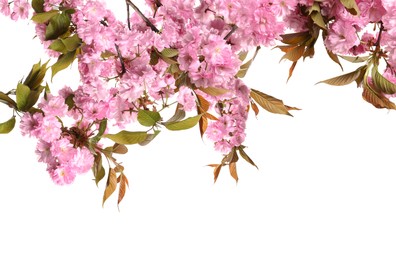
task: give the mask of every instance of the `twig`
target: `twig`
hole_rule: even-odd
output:
[[[146,24],[146,25],[150,27],[154,32],[159,33],[159,31],[151,21],[139,10],[137,6],[133,4],[130,0],[126,0],[127,5],[131,6],[138,14],[143,20]],[[128,16],[128,20],[129,22],[129,18]]]

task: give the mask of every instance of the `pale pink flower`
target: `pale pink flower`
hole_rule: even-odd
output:
[[[94,161],[94,157],[91,153],[86,147],[81,147],[83,148],[77,148],[75,153],[69,164],[72,165],[73,169],[77,174],[81,174],[85,173],[91,169],[93,165]]]
[[[183,108],[186,112],[191,111],[196,109],[196,104],[195,97],[191,89],[187,87],[183,86],[179,88],[178,97],[177,99],[180,104],[183,105]]]
[[[6,16],[9,16],[11,12],[10,7],[8,0],[0,0],[0,13]]]
[[[51,115],[54,116],[62,117],[66,114],[68,110],[68,106],[65,103],[65,99],[61,96],[54,96],[51,94],[47,94],[47,97],[40,102],[38,106],[45,114],[47,116]]]
[[[42,113],[36,113],[32,114],[27,112],[28,113],[24,113],[21,119],[20,127],[22,135],[27,135],[31,137],[35,137],[38,138],[40,137],[41,125],[43,121],[43,117]]]
[[[348,54],[349,50],[354,46],[359,45],[359,40],[356,34],[356,30],[349,22],[345,22],[341,20],[339,20],[332,23],[328,32],[328,35],[325,40],[326,47],[333,52],[339,54]]]
[[[45,141],[48,142],[52,142],[60,137],[61,131],[61,124],[57,118],[52,116],[47,116],[43,118],[43,121],[40,128],[40,138]]]
[[[13,10],[11,14],[11,19],[17,21],[15,20],[22,19],[27,19],[29,15],[30,5],[28,1],[24,0],[14,0],[13,3]]]
[[[49,171],[50,176],[55,183],[59,185],[71,184],[74,180],[76,176],[76,174],[66,165],[62,166],[60,166],[55,169]]]

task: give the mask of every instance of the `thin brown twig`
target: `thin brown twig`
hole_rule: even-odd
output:
[[[137,6],[133,4],[130,0],[126,0],[127,5],[131,6],[143,20],[146,24],[146,25],[150,27],[154,32],[159,33],[159,31],[151,21],[141,12]],[[129,22],[129,17],[128,20]]]

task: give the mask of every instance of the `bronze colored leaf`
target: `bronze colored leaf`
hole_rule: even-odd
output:
[[[0,102],[1,102],[8,105],[8,106],[12,108],[16,108],[17,106],[16,102],[7,95],[4,93],[0,91]]]
[[[126,190],[127,186],[129,186],[127,177],[122,173],[121,173],[118,179],[119,185],[119,190],[117,206],[119,206],[120,202],[123,200]]]
[[[295,63],[294,61],[289,69],[289,75],[287,79],[288,82],[291,77],[296,66],[297,62],[296,60]]]
[[[372,77],[374,84],[382,93],[391,94],[395,94],[396,92],[396,85],[387,79],[378,72],[378,67],[376,66],[375,65],[372,69]]]
[[[396,105],[387,98],[382,94],[375,91],[372,87],[365,83],[363,87],[363,91],[362,95],[364,100],[370,103],[377,108],[379,108],[396,109]]]
[[[238,177],[237,173],[236,162],[231,162],[229,165],[229,167],[230,175],[234,178],[237,183],[238,181]]]
[[[281,59],[281,60],[286,59],[287,59],[294,62],[298,61],[303,55],[305,50],[305,46],[303,45],[299,46],[296,46],[292,49],[285,53]]]
[[[104,193],[103,199],[102,206],[104,206],[105,201],[109,198],[116,189],[117,183],[117,178],[116,173],[114,169],[110,168],[109,171],[108,178],[106,186]]]
[[[361,66],[363,67],[360,67],[356,70],[352,72],[342,75],[335,77],[316,83],[316,84],[323,83],[324,83],[335,86],[340,86],[347,85],[357,80],[362,72],[362,71],[366,69],[366,66]]]
[[[214,168],[214,172],[213,170],[214,176],[214,183],[216,182],[221,170],[222,166],[222,164],[211,164],[207,166],[215,167]]]
[[[254,89],[251,89],[251,91],[250,96],[263,108],[268,111],[272,113],[281,114],[292,116],[288,111],[290,110],[284,105],[283,101],[266,94]]]
[[[341,64],[337,55],[332,52],[328,49],[326,47],[326,51],[329,57],[342,68],[340,69],[343,70],[342,64]]]
[[[207,129],[208,125],[208,120],[206,116],[205,115],[205,114],[200,118],[199,123],[199,128],[201,136],[201,138],[202,138]]]
[[[203,97],[200,95],[196,94],[197,98],[198,107],[202,108],[202,110],[206,112],[208,111],[210,107],[210,103]]]
[[[169,119],[166,121],[167,123],[172,122],[176,122],[182,120],[185,116],[186,114],[184,110],[183,111],[183,107],[182,105],[178,103],[176,107],[174,115]]]
[[[248,156],[244,150],[245,147],[243,146],[239,146],[238,149],[240,156],[246,161],[257,168],[258,169],[257,165],[254,163],[252,159]]]
[[[252,110],[254,111],[256,117],[259,113],[259,109],[256,103],[252,101],[250,102]]]
[[[254,54],[252,58],[248,61],[245,64],[241,65],[240,69],[236,75],[236,77],[241,78],[243,78],[246,74],[248,70],[258,53],[261,47],[259,46],[257,46]]]
[[[112,148],[112,152],[114,153],[121,154],[126,154],[128,152],[128,148],[125,145],[121,144],[115,143]]]
[[[302,43],[306,41],[310,36],[310,35],[309,31],[305,31],[303,32],[299,32],[295,33],[285,34],[281,35],[282,40],[281,41],[286,44],[295,45],[301,44]]]
[[[220,96],[225,94],[229,92],[229,90],[221,88],[211,87],[202,88],[204,87],[200,88],[197,88],[201,91],[209,95],[214,96]]]
[[[352,63],[359,63],[366,62],[368,60],[369,56],[362,56],[364,57],[356,56],[347,56],[337,55],[343,59]]]

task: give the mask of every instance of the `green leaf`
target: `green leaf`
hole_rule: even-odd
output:
[[[382,93],[391,94],[395,94],[396,92],[396,85],[381,75],[378,71],[378,67],[376,66],[375,65],[372,69],[372,77],[374,84]]]
[[[288,107],[284,105],[283,101],[271,96],[254,89],[251,89],[251,91],[250,95],[254,100],[259,105],[266,110],[272,113],[281,114],[292,116],[289,112],[289,111]]]
[[[105,201],[109,198],[116,189],[117,183],[117,178],[116,173],[114,169],[110,169],[109,171],[108,178],[105,190],[104,192],[102,206],[104,206]]]
[[[229,92],[229,90],[221,88],[213,87],[202,87],[197,89],[209,95],[214,96],[220,96]]]
[[[74,106],[75,104],[74,99],[75,95],[73,94],[69,94],[65,100],[65,104],[68,106],[68,110],[71,110]]]
[[[97,154],[99,155],[95,155],[94,165],[93,165],[92,169],[95,179],[96,186],[104,177],[105,175],[105,170],[102,164],[102,158],[101,154]]]
[[[72,51],[65,54],[60,55],[56,63],[51,66],[52,73],[51,80],[59,71],[63,70],[68,67],[72,64],[76,56],[76,51]]]
[[[31,20],[32,20],[37,23],[44,23],[48,22],[51,18],[60,13],[59,12],[58,10],[50,10],[52,11],[44,12],[39,12],[36,14],[32,16]]]
[[[0,102],[1,102],[8,105],[9,107],[13,108],[17,108],[17,106],[16,102],[7,95],[4,93],[0,91]]]
[[[326,26],[326,25],[321,14],[321,10],[319,5],[316,1],[311,8],[310,12],[310,16],[313,22],[320,27],[325,30],[327,29]]]
[[[32,0],[32,7],[36,13],[40,13],[44,12],[44,0]]]
[[[348,11],[350,13],[353,15],[357,16],[360,15],[360,11],[357,5],[355,0],[340,0],[340,1]]]
[[[138,121],[141,125],[149,127],[154,126],[157,122],[161,120],[161,116],[159,112],[147,110],[139,109],[137,117]]]
[[[356,56],[347,56],[337,55],[343,59],[353,63],[359,63],[366,62],[368,60],[369,56],[362,56],[364,57]]]
[[[177,49],[170,48],[166,48],[161,51],[161,55],[164,57],[171,58],[177,56],[179,53]]]
[[[67,53],[68,51],[65,45],[61,39],[57,39],[53,41],[48,47],[48,49],[49,49],[59,52],[63,54]]]
[[[0,134],[6,134],[12,131],[15,125],[16,119],[15,121],[15,116],[12,117],[12,118],[5,122],[1,123],[0,124]]]
[[[106,129],[107,125],[107,119],[105,118],[106,119],[102,119],[99,124],[99,127],[97,135],[91,138],[91,142],[95,144],[99,142],[99,141],[103,135]]]
[[[116,143],[128,145],[135,144],[142,142],[146,140],[148,134],[145,132],[131,132],[123,130],[116,134],[107,134],[102,137],[104,137],[109,139],[115,142]]]
[[[245,77],[246,74],[248,70],[258,53],[261,47],[259,46],[257,46],[254,54],[252,58],[248,61],[245,64],[241,65],[240,69],[236,75],[236,77],[241,78]]]
[[[68,14],[66,13],[58,13],[49,19],[49,23],[46,29],[45,36],[45,40],[54,40],[68,31],[70,26],[70,18]]]
[[[41,93],[44,89],[44,87],[42,86],[35,90],[31,90],[26,104],[24,108],[24,111],[26,111],[33,107],[36,103],[38,100]]]
[[[75,50],[81,45],[82,41],[78,36],[79,35],[75,34],[74,35],[61,40],[67,50],[68,51],[70,52]]]
[[[321,81],[315,84],[324,83],[335,86],[342,86],[347,85],[355,81],[359,78],[361,74],[366,68],[366,66],[361,66],[363,67],[360,67],[356,70],[352,72],[335,77],[325,80]]]
[[[31,91],[29,87],[21,83],[19,83],[16,90],[16,101],[18,110],[23,111],[25,111],[26,106],[28,103],[29,96]]]
[[[29,88],[33,90],[39,88],[39,87],[43,80],[45,76],[46,72],[48,68],[46,67],[49,61],[49,59],[47,62],[42,65],[41,66],[41,62],[37,62],[39,63],[33,65],[31,70],[26,78],[23,83],[25,85],[29,86]]]
[[[160,119],[161,121],[161,116],[158,112],[154,111],[146,110],[139,110],[138,112],[137,119],[140,124],[144,126],[150,127],[155,125]]]
[[[176,122],[172,122],[164,124],[167,129],[172,131],[185,130],[194,127],[199,121],[202,115],[196,115],[198,116],[190,117],[181,121]]]

